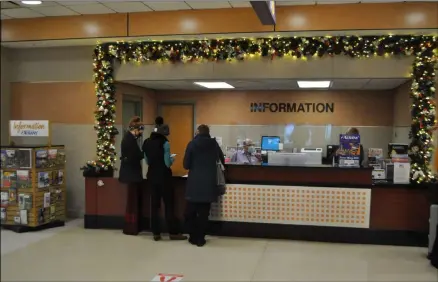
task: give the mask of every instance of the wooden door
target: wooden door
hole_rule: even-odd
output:
[[[183,160],[186,147],[189,142],[193,139],[194,133],[194,106],[190,104],[166,104],[161,106],[161,115],[164,119],[164,123],[169,125],[170,130],[170,134],[168,137],[172,154],[177,154],[175,161],[172,167],[173,175],[176,176],[182,176],[187,174],[187,172],[183,167]]]

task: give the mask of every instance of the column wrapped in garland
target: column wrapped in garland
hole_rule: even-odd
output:
[[[154,61],[176,63],[205,62],[214,62],[238,60],[245,60],[255,58],[279,59],[286,57],[305,60],[309,57],[317,57],[341,55],[348,56],[352,58],[369,58],[375,56],[395,57],[400,56],[414,56],[415,60],[413,65],[411,98],[413,103],[411,113],[412,117],[410,153],[412,169],[411,174],[411,182],[424,183],[434,182],[435,178],[429,167],[433,150],[431,130],[435,119],[435,88],[434,84],[436,60],[437,37],[431,36],[389,36],[366,36],[362,37],[352,36],[300,37],[244,39],[240,38],[234,39],[150,42],[127,42],[105,43],[96,47],[94,53],[94,78],[97,100],[95,116],[97,137],[97,159],[93,161],[88,161],[84,168],[84,174],[98,174],[113,170],[116,159],[115,137],[118,133],[114,125],[116,112],[115,105],[116,101],[113,77],[113,62],[123,63],[130,62],[138,64]]]

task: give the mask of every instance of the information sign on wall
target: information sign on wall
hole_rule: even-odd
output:
[[[10,120],[10,136],[13,137],[49,137],[50,132],[49,127],[49,120]]]
[[[272,103],[264,102],[260,103],[250,103],[250,112],[266,112],[279,113],[283,112],[292,113],[334,113],[334,103]]]

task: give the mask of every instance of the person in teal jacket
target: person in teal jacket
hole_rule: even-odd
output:
[[[155,242],[156,241],[161,240],[161,231],[159,211],[160,209],[161,200],[163,200],[165,207],[165,216],[169,233],[170,240],[185,240],[188,238],[182,235],[179,224],[174,213],[174,189],[172,183],[172,172],[171,167],[175,159],[171,155],[170,144],[166,136],[170,134],[168,125],[163,124],[158,126],[151,134],[149,138],[145,140],[142,147],[147,165],[148,165],[147,179],[148,185],[151,190],[151,227]]]

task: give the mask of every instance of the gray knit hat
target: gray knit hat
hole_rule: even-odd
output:
[[[161,125],[156,128],[156,132],[165,136],[168,136],[170,134],[170,130],[168,125],[166,124],[162,124],[164,125]]]

